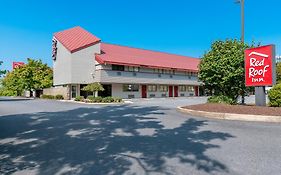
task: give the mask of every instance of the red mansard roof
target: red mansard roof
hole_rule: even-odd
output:
[[[82,28],[78,26],[76,27],[59,32],[55,33],[54,36],[61,44],[72,53],[88,47],[93,45],[98,42],[100,42],[100,39],[90,33]]]
[[[185,70],[193,71],[197,72],[200,59],[183,56],[172,54],[135,48],[103,43],[101,43],[101,48],[102,54],[96,54],[95,56],[97,61],[102,64],[112,64],[134,66],[142,66],[152,68],[170,69]],[[72,53],[83,49],[93,45],[101,41],[101,40],[87,31],[82,28],[78,26],[70,29],[55,33],[54,36],[58,41]]]
[[[101,43],[102,54],[97,54],[96,59],[99,63],[104,64],[115,64],[120,65],[137,66],[141,66],[153,68],[174,69],[181,70],[198,71],[198,66],[200,62],[200,59],[177,55],[160,52],[141,49],[134,48],[123,46],[115,45],[111,44]]]

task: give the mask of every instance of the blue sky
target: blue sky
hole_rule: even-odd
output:
[[[240,38],[240,5],[233,2],[236,0],[85,0],[81,1],[73,0],[50,0],[46,1],[30,0],[1,0],[0,5],[0,60],[4,61],[4,69],[11,69],[12,65],[12,61],[26,61],[27,57],[40,59],[52,66],[51,51],[51,42],[53,33],[62,30],[76,26],[81,26],[106,42],[142,48],[167,52],[194,57],[201,57],[210,47],[210,43],[218,39],[235,38]],[[281,54],[281,26],[280,22],[281,16],[280,8],[281,4],[281,0],[245,0],[245,38],[246,42],[254,41],[263,44],[276,44],[277,54]]]

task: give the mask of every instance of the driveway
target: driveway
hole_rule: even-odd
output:
[[[134,99],[131,103],[119,105],[88,105],[65,102],[45,100],[31,100],[7,98],[0,98],[0,174],[41,174],[45,175],[64,174],[95,174],[99,175],[110,174],[210,174],[251,174],[255,175],[262,174],[280,174],[281,170],[281,124],[214,120],[210,119],[188,116],[175,110],[175,106],[204,103],[206,98],[189,97],[191,98],[157,99]]]

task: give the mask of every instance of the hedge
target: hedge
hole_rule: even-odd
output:
[[[40,98],[45,99],[50,99],[63,100],[64,99],[63,95],[59,94],[55,95],[56,96],[43,94],[40,96]]]
[[[103,98],[99,96],[97,97],[91,96],[89,96],[85,99],[83,99],[83,98],[78,101],[83,101],[87,103],[114,103],[112,102],[118,103],[122,102],[122,99],[118,97],[105,97]]]
[[[52,95],[48,95],[44,94],[40,96],[40,98],[45,99],[54,99],[56,97]]]

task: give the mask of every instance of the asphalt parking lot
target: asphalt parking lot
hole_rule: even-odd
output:
[[[32,100],[8,98],[0,98],[0,174],[91,174],[206,174],[251,174],[255,175],[262,174],[281,174],[281,124],[273,123],[244,122],[215,120],[203,118],[188,116],[175,110],[176,106],[205,103],[206,97],[191,97],[189,98],[153,99],[134,99],[129,103],[117,105],[91,105],[45,100]]]

